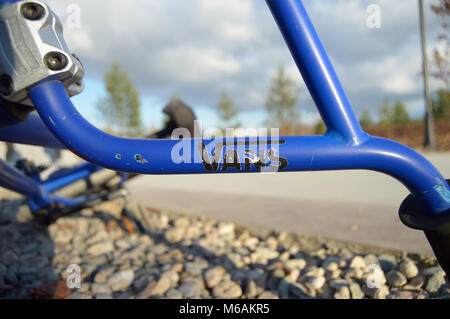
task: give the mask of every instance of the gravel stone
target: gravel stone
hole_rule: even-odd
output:
[[[202,284],[198,280],[194,279],[190,279],[182,283],[177,289],[182,293],[185,298],[193,298],[198,297],[202,288]]]
[[[376,255],[374,254],[367,254],[364,258],[365,263],[367,266],[372,265],[379,265],[379,261]]]
[[[270,291],[265,291],[261,293],[258,297],[258,299],[279,299],[279,297],[277,295]]]
[[[350,294],[350,290],[347,286],[343,286],[334,294],[334,298],[337,299],[350,299],[351,295]]]
[[[193,262],[188,262],[184,264],[185,271],[193,276],[200,276],[204,270],[205,269],[208,267],[208,263],[206,262],[195,261]]]
[[[53,293],[41,290],[56,283],[64,284],[69,275],[67,268],[71,263],[80,265],[82,272],[82,288],[57,294],[70,299],[130,299],[167,298],[172,299],[187,298],[284,298],[336,298],[349,299],[374,298],[405,299],[444,298],[450,294],[450,289],[445,280],[445,274],[434,258],[406,253],[380,253],[383,249],[370,250],[358,245],[256,227],[246,227],[227,222],[219,222],[209,218],[173,214],[169,212],[158,212],[141,207],[131,212],[143,228],[135,229],[135,234],[129,234],[120,222],[123,201],[104,202],[94,209],[86,209],[72,215],[60,218],[47,228],[29,222],[3,218],[0,224],[0,298],[31,298]],[[8,215],[14,216],[14,206],[8,201],[0,201],[0,219],[3,211],[13,211]],[[382,285],[377,289],[371,289],[366,286],[371,283],[378,283]]]
[[[277,258],[279,255],[279,253],[269,248],[264,247],[260,247],[256,249],[256,251],[251,255],[253,263],[258,263],[267,264],[268,260]]]
[[[385,273],[387,273],[393,269],[397,268],[396,267],[396,260],[395,256],[387,254],[383,254],[379,256],[378,257],[379,263],[382,269]]]
[[[301,258],[296,258],[298,259],[291,259],[286,261],[285,263],[288,268],[293,269],[303,270],[306,266],[307,264],[306,260]]]
[[[117,292],[126,290],[132,283],[134,279],[134,271],[132,270],[124,270],[116,273],[109,277],[107,281],[108,284],[111,288],[113,292]]]
[[[405,287],[404,285],[404,289],[411,290],[419,290],[423,287],[424,283],[424,279],[420,276],[419,276],[410,280],[408,284]]]
[[[112,292],[111,288],[108,285],[100,283],[95,283],[91,285],[91,291],[93,295],[104,294],[111,294]]]
[[[436,267],[431,267],[423,270],[422,273],[423,275],[429,277],[427,276],[432,276],[436,274],[437,273],[444,273],[441,267],[439,266],[434,266]]]
[[[94,294],[94,299],[114,299],[114,297],[110,294]]]
[[[98,271],[95,276],[94,278],[94,282],[97,283],[104,283],[107,281],[108,277],[114,273],[115,269],[115,267],[113,266],[106,266]]]
[[[183,295],[179,290],[175,289],[171,289],[166,293],[166,297],[170,299],[182,299],[183,297]]]
[[[307,277],[307,278],[305,282],[305,286],[313,290],[318,290],[322,288],[326,281],[325,277],[319,276],[313,276],[311,277]]]
[[[366,268],[366,263],[364,259],[360,256],[355,256],[351,261],[349,266],[350,268],[361,269],[365,270]]]
[[[306,287],[299,283],[294,283],[289,287],[291,288],[290,291],[293,295],[299,298],[305,298],[309,296],[309,293]]]
[[[241,286],[236,283],[232,281],[226,281],[221,283],[213,288],[213,296],[220,299],[234,299],[239,298],[242,294],[243,292]]]
[[[171,283],[170,279],[166,276],[162,276],[158,281],[155,287],[153,288],[152,295],[164,295],[171,286],[172,283]]]
[[[365,285],[363,285],[363,288],[362,288],[366,295],[370,296],[371,297],[374,299],[385,299],[389,294],[389,288],[385,285],[381,285],[380,288],[369,288]]]
[[[418,275],[419,271],[417,267],[413,261],[409,259],[408,259],[404,261],[399,265],[399,268],[400,270],[407,279],[410,279],[415,277]]]
[[[432,293],[436,293],[437,292],[442,288],[444,287],[446,283],[445,278],[443,272],[437,272],[429,278],[425,288],[428,292]]]
[[[204,277],[206,284],[208,288],[213,288],[218,285],[221,281],[226,271],[222,266],[217,266],[210,269],[205,272]]]
[[[104,254],[112,252],[114,250],[114,246],[110,241],[106,241],[104,242],[103,242],[91,245],[87,250],[87,254],[88,253],[94,256],[98,256]]]
[[[407,279],[405,277],[402,273],[398,271],[392,270],[392,271],[388,273],[386,277],[388,285],[391,287],[401,287],[405,285],[407,283]]]
[[[349,291],[350,289],[352,299],[361,299],[365,297],[364,293],[358,283],[353,282],[349,284]]]
[[[184,239],[185,230],[182,228],[173,228],[166,232],[165,236],[166,236],[167,241],[168,241],[173,244],[175,244],[179,242]]]

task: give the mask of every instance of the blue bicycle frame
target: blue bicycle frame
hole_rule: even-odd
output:
[[[90,163],[113,170],[143,174],[188,174],[260,172],[261,167],[248,160],[249,154],[257,154],[262,149],[266,150],[277,144],[279,171],[310,171],[367,169],[384,173],[396,178],[409,189],[422,213],[429,216],[448,215],[450,208],[450,188],[447,182],[430,162],[412,149],[390,140],[370,136],[363,131],[303,5],[300,0],[266,0],[268,5],[284,37],[307,86],[327,127],[325,136],[294,136],[265,140],[259,138],[227,139],[189,139],[187,147],[192,151],[187,160],[174,161],[172,150],[178,146],[179,140],[140,140],[115,137],[95,128],[80,115],[72,104],[62,83],[54,81],[40,83],[28,91],[41,120],[34,116],[24,123],[6,127],[11,121],[3,120],[0,139],[9,141],[56,147],[64,146]],[[48,205],[50,191],[37,181],[19,176],[5,166],[0,172],[0,184],[28,195],[32,195],[38,207]],[[239,161],[230,164],[226,159],[229,153],[238,155]],[[213,160],[217,157],[224,158],[220,163]],[[32,128],[40,134],[29,133]],[[4,4],[12,1],[0,1]],[[56,137],[49,135],[48,130]]]

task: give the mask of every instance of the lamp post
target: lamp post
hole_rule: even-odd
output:
[[[435,133],[435,129],[433,111],[430,88],[429,81],[429,74],[428,61],[426,41],[425,22],[424,9],[423,4],[423,0],[419,0],[419,13],[420,19],[421,41],[423,60],[423,67],[424,89],[424,96],[426,105],[425,120],[425,134],[424,147],[427,149],[432,149],[432,150],[437,148]]]

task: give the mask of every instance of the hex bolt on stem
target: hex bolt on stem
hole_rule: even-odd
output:
[[[12,93],[13,87],[13,82],[10,76],[6,74],[2,74],[0,77],[0,94],[2,94],[4,96],[8,96]]]
[[[45,13],[45,8],[41,5],[37,3],[31,2],[26,2],[28,3],[24,3],[21,7],[21,13],[25,19],[26,19],[34,21],[39,20],[44,17]]]
[[[47,67],[52,70],[55,71],[61,70],[65,68],[67,66],[68,62],[68,61],[67,57],[63,54],[59,52],[50,52],[44,57],[44,61]]]

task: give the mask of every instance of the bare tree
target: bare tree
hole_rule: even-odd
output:
[[[436,48],[434,49],[433,54],[433,63],[435,68],[431,73],[432,76],[442,81],[448,90],[449,85],[450,69],[450,23],[449,25],[450,17],[450,0],[440,0],[438,5],[431,5],[432,11],[441,19],[441,23],[443,30],[441,34],[439,34],[439,40],[443,42],[444,46],[442,52]]]

